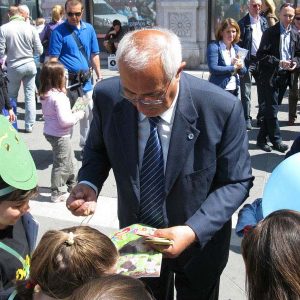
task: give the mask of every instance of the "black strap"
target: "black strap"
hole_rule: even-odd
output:
[[[74,39],[77,45],[79,50],[85,58],[88,64],[88,67],[91,68],[90,62],[88,58],[87,54],[84,47],[79,38],[75,32],[76,31],[72,30],[68,25],[67,27]]]

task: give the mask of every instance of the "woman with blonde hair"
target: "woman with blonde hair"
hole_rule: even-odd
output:
[[[273,1],[274,0],[262,0],[262,10],[261,15],[265,17],[267,20],[269,27],[273,26],[274,25],[278,22],[278,18],[277,18],[275,13],[276,7]]]
[[[63,6],[59,5],[54,5],[52,9],[51,18],[52,18],[51,22],[46,25],[44,29],[40,34],[40,38],[44,48],[44,51],[43,55],[44,59],[41,60],[41,64],[48,60],[49,56],[48,50],[51,36],[53,30],[59,25],[63,22],[64,10]]]

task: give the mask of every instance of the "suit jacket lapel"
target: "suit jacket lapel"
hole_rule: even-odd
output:
[[[199,133],[199,131],[196,127],[196,123],[198,116],[197,112],[193,104],[191,95],[187,79],[185,74],[181,74],[180,87],[175,115],[173,125],[169,147],[165,177],[166,181],[165,187],[167,195],[168,194],[180,172],[183,168],[183,166],[190,152],[193,148]]]
[[[123,159],[127,166],[125,172],[127,171],[133,186],[134,192],[139,200],[139,169],[138,146],[137,112],[133,105],[123,99],[115,108],[113,117],[119,141],[119,147],[118,151],[123,155]]]

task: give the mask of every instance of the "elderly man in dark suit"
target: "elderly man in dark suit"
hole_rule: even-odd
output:
[[[257,146],[266,152],[270,152],[274,149],[283,153],[289,148],[282,141],[280,129],[277,117],[279,106],[280,105],[287,87],[290,83],[292,73],[295,69],[300,67],[300,37],[296,31],[291,27],[291,25],[295,12],[290,3],[284,3],[280,8],[279,18],[280,22],[266,30],[263,35],[260,46],[257,53],[257,57],[260,61],[260,80],[263,87],[263,97],[265,101],[264,121],[257,136]],[[268,144],[267,137],[273,145],[272,147]]]
[[[98,194],[112,167],[118,188],[118,215],[121,227],[136,223],[143,223],[157,228],[155,235],[173,240],[174,244],[170,246],[156,246],[165,255],[160,278],[145,278],[157,299],[173,299],[174,283],[174,272],[178,299],[218,299],[219,279],[228,259],[231,229],[231,216],[247,197],[253,181],[248,150],[248,143],[242,107],[238,99],[215,85],[181,72],[186,64],[182,61],[180,41],[177,36],[169,31],[160,29],[151,29],[129,32],[120,42],[117,53],[117,58],[120,75],[97,84],[94,94],[94,117],[84,153],[83,165],[79,173],[79,183],[73,190],[67,202],[67,206],[74,215],[82,215],[91,213]]]

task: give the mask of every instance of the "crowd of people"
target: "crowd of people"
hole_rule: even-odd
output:
[[[284,95],[289,85],[289,125],[294,125],[297,117],[297,103],[299,95],[298,78],[300,60],[300,40],[298,19],[300,14],[299,8],[295,8],[289,3],[285,3],[280,6],[278,19],[275,13],[274,1],[248,0],[248,13],[239,20],[228,18],[221,23],[216,33],[217,42],[213,42],[209,45],[207,55],[208,64],[211,74],[210,81],[229,91],[234,85],[236,90],[240,85],[240,96],[243,107],[247,131],[252,129],[251,104],[251,91],[252,79],[256,81],[258,103],[259,107],[256,122],[260,128],[257,138],[257,147],[267,152],[274,150],[285,153],[289,148],[282,140],[277,114]],[[245,49],[249,52],[245,57],[238,51],[239,47]],[[222,45],[226,39],[231,40],[223,51]],[[241,61],[239,72],[237,68],[237,61]],[[242,67],[246,67],[246,71],[242,72]]]
[[[209,82],[185,73],[180,38],[170,30],[160,28],[131,31],[118,39],[118,32],[122,32],[121,24],[116,21],[108,33],[105,45],[109,51],[115,52],[120,76],[102,80],[98,43],[93,25],[82,21],[84,6],[80,0],[67,0],[64,7],[57,5],[53,7],[52,20],[49,24],[39,23],[40,34],[29,22],[29,10],[23,5],[9,9],[10,20],[0,28],[0,58],[7,52],[6,60],[8,83],[3,79],[2,90],[8,89],[8,94],[2,93],[1,107],[7,110],[8,117],[0,116],[0,299],[104,299],[161,300],[174,299],[174,286],[177,299],[218,300],[220,277],[228,260],[232,227],[230,218],[248,197],[253,181],[247,131],[252,129],[250,109],[252,76],[256,79],[259,107],[257,122],[261,125],[256,145],[267,152],[274,150],[285,152],[288,147],[282,143],[277,117],[278,108],[288,85],[297,84],[290,96],[290,121],[296,122],[298,77],[294,76],[300,66],[300,37],[297,32],[297,11],[288,2],[280,7],[278,21],[270,1],[248,0],[248,14],[238,21],[228,17],[222,21],[216,33],[216,41],[211,42],[207,52],[208,64],[211,74]],[[65,201],[67,209],[75,216],[86,216],[94,213],[98,196],[112,168],[118,191],[118,215],[120,228],[139,223],[155,227],[154,237],[172,240],[171,244],[152,244],[153,248],[163,254],[160,277],[137,279],[118,274],[116,269],[119,253],[110,239],[99,231],[88,226],[78,226],[46,232],[36,246],[38,225],[29,212],[29,201],[38,191],[38,178],[33,158],[18,132],[11,125],[16,119],[11,100],[16,100],[21,80],[25,86],[25,133],[31,133],[35,120],[35,76],[37,69],[34,56],[38,56],[42,62],[38,95],[42,106],[45,138],[51,144],[53,155],[51,179],[51,202]],[[300,270],[299,266],[300,230],[300,212],[284,209],[272,213],[254,224],[242,228],[244,236],[241,247],[247,276],[247,291],[249,299],[279,300],[300,298]],[[71,141],[73,126],[80,121],[80,141],[83,162],[78,174]],[[95,87],[92,81],[93,70],[96,74]]]

